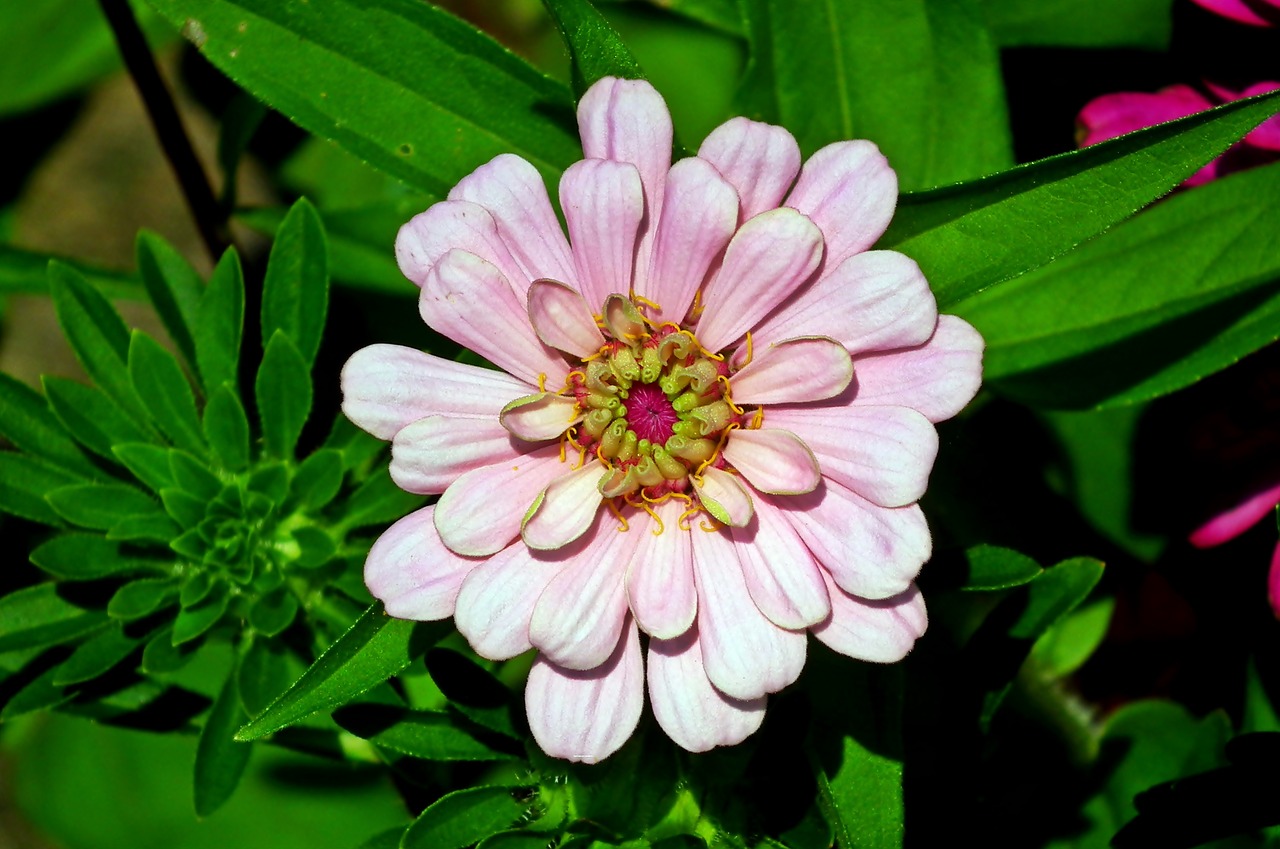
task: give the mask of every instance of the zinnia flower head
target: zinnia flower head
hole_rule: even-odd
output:
[[[624,744],[641,716],[646,686],[658,724],[680,745],[694,752],[741,741],[760,726],[767,696],[794,681],[804,665],[807,630],[839,653],[886,663],[902,658],[926,628],[925,607],[913,580],[931,552],[931,538],[919,505],[938,446],[933,423],[955,415],[973,396],[980,382],[982,339],[965,321],[941,315],[917,264],[899,253],[868,250],[889,224],[897,197],[896,176],[873,143],[852,140],[824,147],[803,164],[796,141],[782,128],[736,117],[712,132],[695,156],[671,164],[672,126],[664,101],[648,83],[605,78],[584,94],[577,115],[586,158],[567,169],[558,186],[569,238],[565,238],[538,172],[518,156],[499,155],[402,228],[395,247],[401,270],[421,288],[420,311],[426,324],[504,370],[484,370],[397,346],[375,345],[357,352],[343,370],[344,411],[358,426],[393,443],[392,476],[402,488],[441,499],[394,524],[374,545],[366,563],[365,582],[391,615],[426,620],[451,616],[479,655],[497,660],[539,650],[525,690],[529,725],[538,744],[552,756],[595,762]]]

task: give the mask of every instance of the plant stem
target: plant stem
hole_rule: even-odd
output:
[[[153,56],[127,0],[99,0],[103,12],[113,32],[119,51],[141,97],[162,148],[179,183],[202,239],[214,264],[231,244],[226,222],[205,172],[195,153],[178,113],[171,94],[160,74]]]

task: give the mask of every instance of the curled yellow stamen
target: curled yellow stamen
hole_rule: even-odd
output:
[[[720,374],[717,378],[717,382],[723,385],[722,398],[738,416],[745,415],[745,411],[734,403],[731,397],[731,385],[728,377]]]
[[[540,392],[546,392],[546,381],[547,377],[546,373],[540,373],[538,377],[538,386]]]
[[[650,515],[657,524],[656,528],[652,530],[653,535],[659,536],[665,531],[665,526],[662,520],[648,504],[642,502],[636,505]]]
[[[746,347],[747,351],[745,360],[739,368],[739,369],[744,368],[749,365],[753,358],[753,343],[751,331],[747,331],[745,338]]]
[[[622,514],[614,499],[610,499],[605,502],[610,511],[620,523],[617,529],[620,532],[625,532],[629,530],[629,525],[626,519]]]
[[[752,429],[760,429],[762,426],[764,418],[764,407],[758,407],[755,412],[750,427]]]
[[[694,506],[682,513],[677,522],[679,530],[690,531],[691,528],[687,521],[688,520],[702,511],[701,506]]]
[[[715,450],[711,456],[700,465],[696,471],[690,476],[700,480],[705,469],[713,463],[719,455],[725,444],[728,438],[730,431],[739,427],[738,423],[734,422],[726,426],[721,433]]]

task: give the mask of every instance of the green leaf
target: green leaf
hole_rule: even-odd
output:
[[[205,453],[205,446],[193,393],[177,360],[154,340],[141,331],[134,330],[129,348],[128,365],[131,379],[153,422],[178,447],[197,454]]]
[[[1034,644],[1031,655],[1045,672],[1056,677],[1063,677],[1070,674],[1084,664],[1101,643],[1107,632],[1115,605],[1115,598],[1107,597],[1073,611],[1043,634]]]
[[[0,722],[7,722],[18,716],[56,706],[71,699],[74,695],[62,687],[55,685],[53,681],[57,674],[57,666],[47,670],[31,681],[9,699],[0,712]]]
[[[264,347],[268,346],[275,333],[279,330],[292,341],[308,367],[314,362],[324,328],[328,297],[328,262],[327,239],[317,211],[304,197],[295,203],[278,229],[269,259],[264,285],[262,307],[262,336]]]
[[[68,686],[89,681],[107,672],[132,654],[134,650],[142,646],[149,635],[135,636],[127,634],[123,626],[118,623],[108,626],[78,646],[68,659],[60,664],[53,680],[54,686]]]
[[[127,541],[147,541],[167,544],[182,531],[170,517],[159,511],[151,514],[126,517],[112,524],[107,530],[106,536],[108,540]]]
[[[337,544],[331,535],[321,528],[304,526],[293,530],[290,535],[298,545],[299,549],[296,559],[296,565],[306,568],[313,568],[321,566],[328,562],[333,557],[337,550]]]
[[[141,482],[156,492],[174,485],[170,462],[170,449],[147,443],[127,443],[114,446],[112,450],[119,461]]]
[[[96,534],[73,532],[57,535],[38,546],[30,554],[31,562],[49,574],[64,580],[93,580],[110,576],[154,573],[171,568],[172,564],[161,560],[124,553],[120,543]]]
[[[196,311],[197,319],[192,331],[199,373],[207,396],[211,396],[221,386],[228,383],[233,389],[237,385],[239,354],[243,329],[244,301],[245,297],[243,274],[238,256],[233,249],[223,254],[214,270]]]
[[[132,419],[101,390],[68,379],[46,376],[42,380],[45,393],[56,416],[69,433],[85,447],[102,457],[117,462],[113,447],[120,444],[151,441],[153,435]]]
[[[1240,174],[1173,197],[1051,263],[958,305],[955,311],[974,324],[985,337],[984,380],[1002,392],[1032,404],[1059,408],[1134,403],[1179,389],[1280,338],[1280,164]]]
[[[176,27],[181,27],[210,61],[252,94],[315,135],[335,141],[363,160],[423,190],[443,197],[459,178],[501,152],[518,153],[551,178],[580,157],[569,92],[471,27],[429,5],[401,0],[313,0],[304,4],[281,4],[272,0],[151,0],[152,5]]]
[[[207,503],[195,496],[176,488],[170,488],[159,491],[166,512],[184,528],[193,528],[206,516]]]
[[[120,587],[115,593],[108,604],[107,612],[113,619],[131,620],[148,616],[166,606],[177,601],[179,589],[174,579],[169,577],[135,580]]]
[[[975,591],[989,591],[1006,589],[1026,584],[1040,576],[1044,571],[1033,559],[1014,550],[985,544],[966,549],[965,556],[968,566],[968,577],[961,589]]]
[[[231,211],[236,207],[237,178],[241,162],[250,142],[268,113],[267,108],[257,99],[242,91],[234,95],[221,117],[217,151],[217,159],[223,175],[223,187],[219,202],[223,210]]]
[[[41,523],[55,526],[63,524],[59,514],[46,499],[49,494],[69,485],[77,483],[83,479],[61,468],[25,455],[9,452],[0,452],[0,511]]]
[[[314,510],[325,506],[335,498],[341,486],[344,475],[344,470],[341,451],[333,449],[322,449],[308,456],[297,468],[290,485],[291,497],[297,501],[301,510]]]
[[[426,657],[426,667],[434,683],[448,699],[451,707],[479,725],[513,739],[523,738],[513,722],[512,698],[510,692],[492,673],[478,665],[475,661],[456,651],[442,647],[431,648]]]
[[[143,651],[140,670],[149,675],[165,675],[181,669],[195,655],[195,647],[190,643],[180,646],[174,646],[172,639],[172,627],[167,627],[150,639]]]
[[[258,598],[250,609],[249,616],[249,623],[254,630],[263,635],[268,637],[280,634],[292,623],[299,609],[297,597],[290,591],[284,588],[280,588]]]
[[[333,714],[335,721],[346,731],[368,740],[383,749],[426,760],[447,761],[489,761],[515,759],[515,754],[490,747],[480,740],[454,715],[446,712],[409,710],[381,704],[356,704],[342,708]]]
[[[516,798],[511,788],[480,786],[452,792],[438,799],[423,812],[404,834],[401,849],[462,849],[490,835],[510,828],[519,822],[529,808],[529,804]]]
[[[572,80],[575,93],[580,96],[596,81],[608,75],[625,79],[645,79],[644,75],[633,55],[607,20],[586,0],[542,0],[555,23],[570,55]]]
[[[784,125],[794,133],[806,157],[826,144],[849,139],[872,139],[895,167],[904,190],[951,183],[1010,167],[1013,162],[997,49],[987,33],[978,0],[746,0],[742,7],[753,52],[738,100],[745,114]]]
[[[66,520],[82,527],[105,530],[124,519],[135,516],[149,515],[160,511],[160,506],[139,489],[123,484],[101,484],[91,483],[65,486],[48,493],[47,499],[55,511]]]
[[[89,280],[94,287],[109,298],[140,300],[145,299],[145,293],[138,279],[134,275],[93,266],[70,257],[52,256],[46,253],[28,251],[9,245],[0,244],[0,294],[30,294],[49,295],[48,267],[51,260],[56,260],[73,268]]]
[[[190,455],[178,450],[172,450],[170,454],[170,463],[174,481],[179,488],[198,497],[212,501],[222,492],[223,486],[221,480],[200,461]]]
[[[56,584],[47,582],[22,589],[0,598],[0,652],[24,648],[58,645],[71,641],[100,627],[107,619],[101,611],[88,610],[64,598]]]
[[[239,471],[245,468],[249,462],[250,444],[250,433],[247,415],[238,396],[230,384],[224,384],[212,390],[204,411],[203,428],[204,434],[215,455],[228,470]]]
[[[660,8],[701,23],[730,35],[741,36],[743,32],[742,17],[736,0],[661,0]],[[607,0],[613,4],[621,0]]]
[[[901,197],[892,225],[877,246],[907,253],[922,266],[942,310],[990,286],[1040,266],[1108,228],[1170,190],[1280,108],[1280,92],[1238,101],[1078,151],[1045,159],[963,185]]]
[[[158,234],[145,230],[140,232],[136,244],[136,258],[138,270],[148,294],[171,340],[188,363],[194,368],[197,362],[192,331],[199,319],[198,311],[204,288],[203,283],[197,273],[181,254]]]
[[[81,274],[69,266],[52,261],[49,266],[50,291],[60,325],[78,360],[97,385],[115,400],[128,415],[141,422],[147,419],[144,407],[130,378],[128,366],[130,336],[124,322],[109,301],[90,286]]]
[[[178,646],[202,636],[217,624],[227,610],[230,600],[230,596],[226,583],[216,582],[209,593],[200,603],[190,607],[182,607],[175,621],[172,637],[173,645]]]
[[[349,701],[401,671],[436,639],[442,626],[432,623],[417,623],[387,617],[376,603],[366,610],[357,622],[323,653],[293,686],[237,734],[237,740],[253,740],[288,726],[318,711],[331,709]]]
[[[255,387],[264,440],[268,453],[282,459],[291,459],[299,436],[310,412],[312,401],[312,388],[309,365],[283,330],[276,330],[269,343],[258,371]]]
[[[286,648],[281,641],[259,637],[254,638],[239,668],[238,691],[243,707],[249,718],[258,716],[294,682],[290,674]]]
[[[21,450],[81,476],[96,477],[100,474],[67,433],[51,410],[46,399],[26,385],[6,374],[0,373],[0,434]]]
[[[1129,0],[1119,3],[1108,0],[982,0],[988,23],[997,42],[1003,47],[1025,46],[1090,48],[1125,47],[1156,51],[1168,48],[1172,25],[1172,0]]]
[[[194,802],[197,816],[204,818],[211,815],[230,799],[245,772],[252,750],[252,745],[234,739],[235,730],[247,719],[237,694],[237,668],[233,666],[201,729],[195,760]]]

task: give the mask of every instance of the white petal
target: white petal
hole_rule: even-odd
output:
[[[694,625],[684,635],[672,640],[652,639],[649,644],[647,678],[655,718],[669,737],[684,749],[693,752],[703,752],[719,746],[735,745],[756,731],[764,719],[766,703],[764,696],[745,701],[733,699],[721,693],[711,685],[703,665],[701,645]]]

